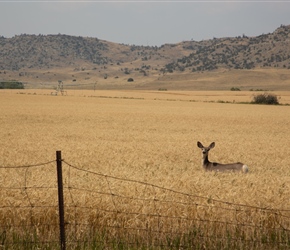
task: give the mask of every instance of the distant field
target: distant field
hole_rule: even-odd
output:
[[[290,104],[290,91],[179,91],[164,91],[142,90],[83,90],[65,89],[64,96],[87,97],[105,98],[126,99],[133,99],[156,100],[173,101],[196,102],[215,102],[244,103],[248,103],[252,101],[254,96],[268,92],[268,93],[276,95],[280,104]],[[42,95],[55,95],[56,91],[49,89],[32,89],[10,90],[1,90],[1,93],[13,94]],[[62,96],[61,92],[58,92],[57,95]]]
[[[133,68],[138,67],[128,63],[125,67],[131,69],[131,74],[126,74],[114,66],[109,66],[105,67],[101,66],[97,68],[88,67],[83,70],[76,71],[74,68],[60,68],[47,70],[24,70],[21,74],[17,71],[8,71],[4,74],[0,74],[0,81],[16,80],[25,83],[25,88],[32,89],[51,89],[56,88],[59,80],[63,81],[65,89],[86,89],[91,90],[98,89],[102,90],[109,89],[151,90],[166,89],[169,91],[178,90],[190,90],[194,91],[207,90],[217,91],[215,90],[227,91],[234,87],[246,91],[260,89],[267,91],[290,91],[290,69],[281,69],[271,68],[267,69],[239,70],[227,70],[209,71],[194,73],[189,70],[182,72],[169,73],[163,74],[159,70],[153,69],[149,70],[146,76]],[[128,82],[128,78],[133,78],[134,82]]]
[[[141,181],[191,194],[209,198],[201,204],[206,204],[206,208],[200,207],[196,210],[181,204],[177,205],[154,207],[154,202],[144,206],[134,200],[119,203],[111,198],[92,199],[90,195],[79,195],[74,198],[74,203],[82,205],[100,206],[104,209],[123,209],[127,207],[130,211],[146,212],[151,213],[157,209],[160,214],[168,216],[195,216],[201,220],[207,219],[246,222],[256,226],[269,224],[290,230],[289,212],[290,208],[290,135],[289,131],[290,125],[289,106],[273,106],[242,104],[237,102],[249,102],[256,92],[176,91],[118,91],[68,90],[67,96],[52,96],[49,90],[6,90],[0,91],[0,117],[1,121],[0,166],[15,166],[32,164],[54,160],[56,150],[61,150],[66,161],[82,169],[86,169],[109,175]],[[110,192],[118,192],[125,196],[143,195],[149,198],[176,200],[180,196],[173,194],[166,196],[156,188],[137,188],[133,184],[121,186],[115,181],[108,183],[86,174],[70,177],[79,185],[102,190],[111,188]],[[250,171],[247,175],[227,173],[217,174],[204,172],[201,165],[201,150],[195,145],[198,140],[207,145],[215,140],[216,146],[209,154],[211,160],[224,163],[240,161],[248,165]],[[46,181],[54,182],[54,177],[41,170],[39,177],[16,170],[6,171],[1,169],[0,181],[2,186],[21,186],[24,182],[24,173],[28,183],[34,179],[37,186],[46,185]],[[284,211],[279,213],[284,219],[273,218],[253,208],[239,214],[227,213],[215,209],[216,203],[209,204],[212,199]],[[7,197],[9,191],[0,193],[1,205],[21,204],[22,198],[27,202],[24,194]],[[146,224],[140,215],[133,218],[121,215],[116,216],[116,221],[120,220],[129,227]],[[30,201],[39,201],[43,204],[50,204],[51,196],[47,194],[43,197],[30,193]],[[272,92],[281,97],[280,103],[290,103],[290,92]],[[95,218],[93,210],[91,214],[83,213],[79,214],[79,219]],[[176,229],[173,222],[162,225],[168,231]],[[9,215],[0,217],[3,223],[7,223]],[[50,220],[51,215],[47,214],[42,217],[44,221]],[[252,233],[248,230],[244,237],[248,239]],[[99,219],[99,226],[107,221]],[[221,230],[216,228],[211,233]],[[18,215],[14,213],[15,221]]]

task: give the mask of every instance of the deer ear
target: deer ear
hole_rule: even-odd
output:
[[[211,149],[215,147],[215,142],[212,142],[209,147]]]
[[[197,145],[199,148],[203,148],[203,147],[202,143],[198,141],[197,144]]]

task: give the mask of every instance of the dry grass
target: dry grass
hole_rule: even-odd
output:
[[[276,212],[290,209],[290,178],[289,174],[290,160],[289,152],[290,140],[289,132],[290,120],[288,106],[267,106],[210,102],[228,98],[237,102],[248,98],[250,93],[186,92],[99,91],[94,92],[76,91],[70,92],[68,96],[50,96],[49,93],[30,90],[29,94],[16,94],[20,91],[0,91],[1,108],[0,113],[1,123],[0,166],[18,166],[50,161],[55,159],[55,150],[61,150],[65,161],[79,168],[107,175],[149,183],[153,186],[119,180],[80,171],[64,164],[64,176],[65,187],[77,187],[77,189],[65,190],[66,203],[70,206],[66,213],[68,226],[75,238],[88,237],[89,232],[81,231],[87,228],[91,232],[109,229],[108,238],[124,238],[131,242],[146,242],[153,245],[168,240],[164,232],[170,232],[177,239],[176,233],[182,231],[183,245],[199,235],[199,242],[191,242],[197,248],[204,246],[227,248],[234,247],[246,250],[246,241],[229,241],[229,233],[248,240],[257,240],[256,248],[261,247],[261,238],[268,242],[272,236],[268,228],[290,229],[289,212]],[[57,218],[53,208],[44,211],[30,206],[56,204],[56,189],[30,189],[19,191],[7,190],[1,191],[1,206],[29,206],[28,210],[1,209],[1,224],[16,224],[24,221],[28,218],[38,225],[48,221],[57,224]],[[1,169],[1,187],[55,187],[55,163],[46,166],[28,169]],[[226,163],[240,161],[248,165],[250,170],[249,174],[218,174],[204,172],[201,165],[201,153],[196,144],[198,139],[206,145],[215,140],[216,146],[210,153],[210,160]],[[120,228],[148,228],[146,232],[139,231],[132,236],[128,230],[116,230]],[[277,234],[275,240],[289,242],[288,231],[282,231],[287,235]],[[264,210],[236,205],[236,203],[265,208],[274,210]],[[281,96],[289,99],[289,93],[281,91]],[[237,228],[237,222],[251,226]],[[214,200],[220,200],[235,204],[219,203]],[[82,224],[78,227],[73,225],[75,220]],[[153,185],[170,189],[166,191]],[[94,190],[92,193],[78,189]],[[131,199],[128,197],[141,198],[144,200]],[[214,221],[224,221],[219,225]],[[157,213],[161,216],[148,216]],[[81,210],[82,205],[89,208]],[[169,190],[175,190],[182,193],[176,193]],[[217,237],[208,239],[209,235]]]

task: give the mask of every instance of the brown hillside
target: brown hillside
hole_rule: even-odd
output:
[[[141,46],[118,44],[94,38],[62,35],[21,35],[10,38],[0,37],[0,81],[15,80],[23,82],[27,88],[51,87],[62,81],[67,88],[100,88],[177,89],[227,89],[231,87],[238,87],[242,89],[255,88],[290,90],[290,25],[280,27],[272,33],[262,35],[255,37],[215,38],[210,40],[198,41],[187,41],[176,44],[166,44],[159,47]],[[129,78],[134,80],[128,83]]]
[[[164,70],[171,72],[175,70],[183,71],[190,68],[193,71],[208,71],[222,68],[231,69],[249,69],[270,67],[279,68],[285,68],[290,69],[290,25],[288,26],[282,26],[272,33],[255,37],[242,36],[244,37],[213,39],[198,43],[192,42],[184,42],[182,46],[186,49],[192,49],[192,53],[188,56],[185,56],[172,63],[166,65]]]

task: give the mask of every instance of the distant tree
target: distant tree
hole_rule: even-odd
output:
[[[130,72],[128,68],[125,68],[124,71],[125,74],[130,74]]]
[[[4,82],[0,82],[0,89],[24,89],[24,86],[22,82],[14,81],[6,81]]]

